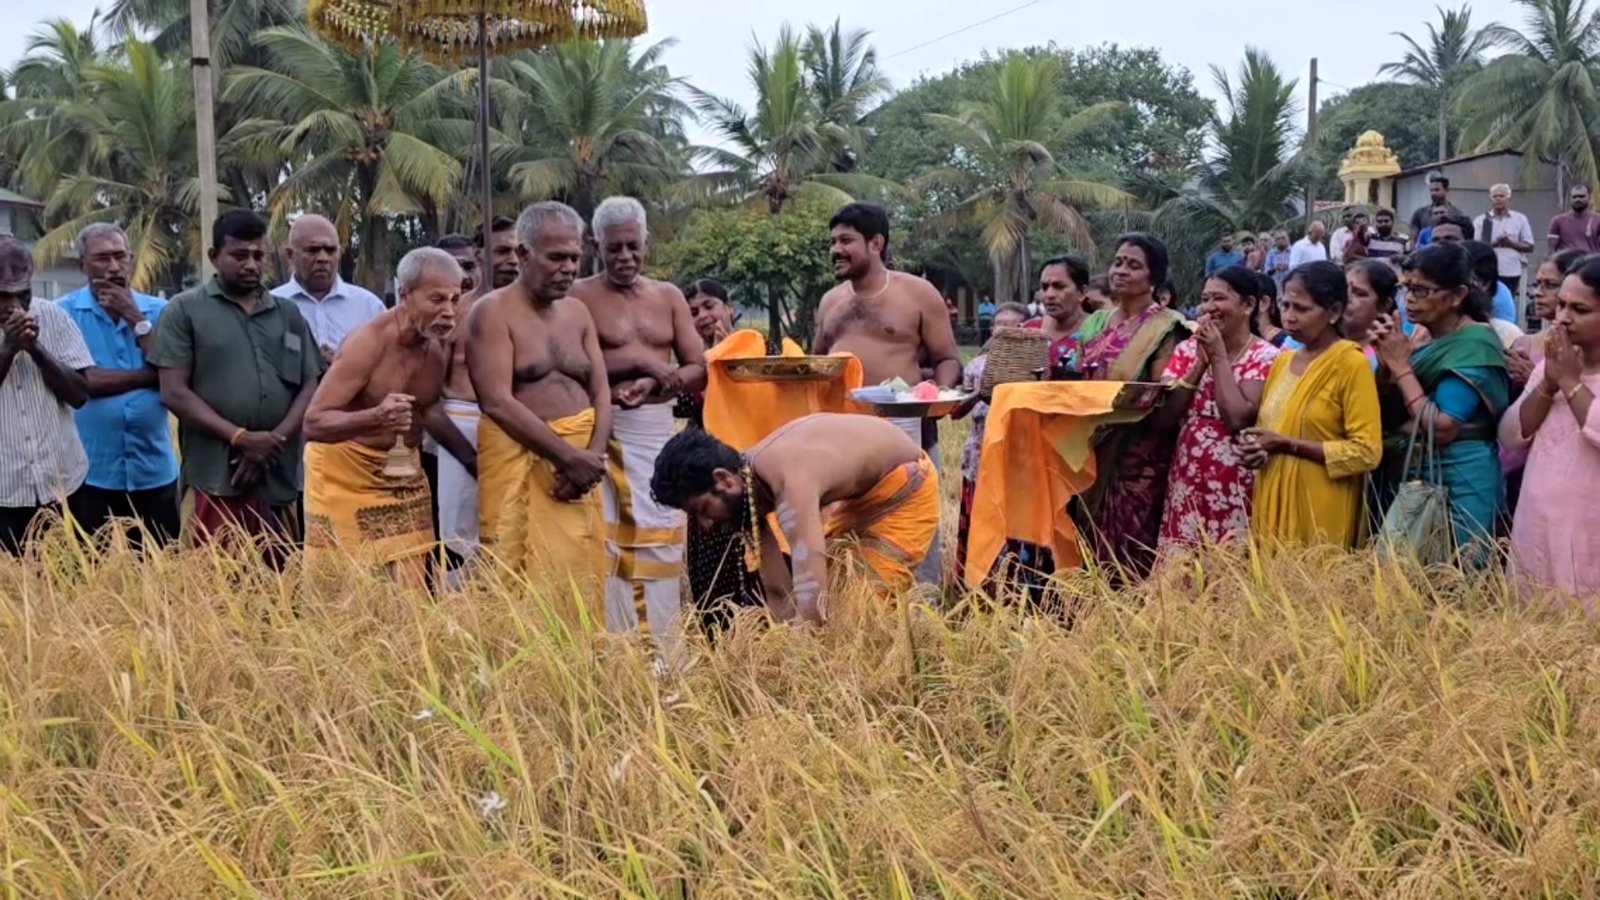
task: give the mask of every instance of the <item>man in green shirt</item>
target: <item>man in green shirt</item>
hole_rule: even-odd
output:
[[[218,273],[208,283],[174,297],[162,315],[148,361],[158,369],[162,401],[178,418],[184,492],[183,540],[189,546],[205,544],[236,528],[264,547],[269,562],[280,568],[288,545],[297,535],[295,510],[302,485],[302,421],[317,384],[322,363],[308,325],[293,303],[276,299],[262,288],[262,273],[269,252],[266,220],[251,211],[237,210],[225,213],[216,220],[209,257]]]

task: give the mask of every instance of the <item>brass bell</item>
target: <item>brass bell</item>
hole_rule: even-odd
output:
[[[412,451],[406,446],[403,435],[397,434],[393,445],[388,452],[386,461],[382,473],[386,478],[403,479],[412,478],[416,476],[419,470],[415,464]]]

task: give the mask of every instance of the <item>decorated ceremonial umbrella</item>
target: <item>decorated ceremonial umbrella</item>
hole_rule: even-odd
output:
[[[390,40],[440,62],[461,63],[476,58],[478,73],[478,157],[483,216],[483,234],[487,242],[493,217],[489,151],[490,102],[488,60],[491,56],[573,40],[630,37],[644,33],[647,26],[643,0],[309,0],[308,15],[311,28],[330,40],[358,49],[374,41]]]

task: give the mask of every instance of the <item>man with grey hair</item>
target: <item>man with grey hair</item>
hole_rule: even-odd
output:
[[[1498,278],[1506,287],[1514,300],[1519,291],[1527,254],[1535,249],[1534,236],[1530,221],[1524,213],[1511,209],[1512,191],[1508,184],[1501,183],[1490,186],[1491,211],[1474,222],[1477,239],[1494,247],[1498,262]],[[1496,309],[1494,318],[1503,318],[1516,323],[1514,301],[1512,310]]]
[[[345,282],[339,275],[339,266],[343,251],[337,227],[323,215],[307,214],[298,217],[290,227],[285,257],[293,273],[291,279],[270,292],[276,297],[293,302],[306,320],[318,344],[325,368],[342,344],[356,329],[384,312],[385,304],[378,296],[362,287]]]
[[[77,326],[95,362],[86,374],[90,400],[75,414],[78,432],[89,462],[84,486],[71,498],[70,509],[78,524],[91,535],[113,518],[131,519],[138,527],[128,532],[135,548],[147,541],[165,545],[179,534],[178,461],[173,449],[168,413],[160,397],[158,371],[145,360],[167,301],[132,290],[133,261],[127,236],[116,224],[97,222],[82,229],[75,242],[79,266],[89,283],[56,301]]]
[[[534,582],[554,613],[570,625],[607,622],[604,607],[606,564],[603,510],[598,488],[605,475],[605,449],[611,430],[610,392],[595,325],[585,305],[568,295],[583,257],[583,222],[569,206],[551,201],[528,206],[516,223],[518,278],[475,302],[468,324],[468,369],[484,417],[479,422],[480,549],[523,583]]]
[[[85,372],[94,363],[77,328],[57,305],[32,296],[33,260],[28,250],[12,236],[0,236],[0,418],[7,430],[7,439],[0,442],[0,551],[19,554],[28,531],[40,513],[58,511],[82,485],[87,467],[71,411],[88,400]]]
[[[375,569],[383,569],[399,581],[421,588],[426,584],[429,559],[437,545],[432,520],[428,484],[421,470],[418,449],[425,431],[470,471],[476,467],[476,453],[443,411],[441,400],[449,354],[447,343],[455,327],[463,273],[450,253],[426,246],[409,252],[397,269],[399,297],[396,306],[351,332],[317,389],[306,414],[306,564],[312,575],[337,572],[351,561]]]
[[[600,203],[593,216],[591,236],[602,264],[603,273],[578,281],[571,292],[586,305],[597,327],[615,409],[605,494],[606,522],[614,537],[609,547],[617,558],[607,585],[607,614],[612,620],[628,625],[640,624],[664,634],[678,613],[687,522],[679,511],[654,502],[649,489],[656,459],[676,429],[671,406],[681,394],[699,392],[705,385],[704,347],[683,294],[673,284],[644,277],[642,270],[647,255],[648,235],[645,208],[633,197],[613,196]]]

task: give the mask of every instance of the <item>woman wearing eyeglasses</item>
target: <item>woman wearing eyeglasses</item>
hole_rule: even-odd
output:
[[[1504,482],[1495,438],[1499,419],[1511,401],[1510,379],[1500,338],[1488,324],[1489,309],[1485,293],[1475,288],[1469,252],[1459,245],[1439,244],[1420,249],[1402,266],[1408,316],[1428,332],[1431,341],[1417,349],[1391,316],[1382,317],[1372,330],[1386,382],[1380,393],[1385,435],[1385,459],[1374,479],[1374,516],[1381,516],[1404,479],[1431,479],[1436,466],[1438,478],[1449,493],[1450,514],[1461,563],[1480,567],[1489,561],[1495,524],[1504,506]],[[1430,429],[1435,453],[1433,460],[1415,459],[1413,471],[1404,470],[1412,434],[1427,442]]]

